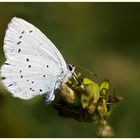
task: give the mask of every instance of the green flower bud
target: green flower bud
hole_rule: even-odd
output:
[[[96,83],[92,81],[87,78],[84,78],[83,81],[84,91],[81,95],[81,101],[83,108],[88,110],[89,113],[93,113],[94,112],[96,108],[96,104],[98,101],[100,97],[99,88],[99,87]]]
[[[109,81],[108,80],[104,80],[99,86],[100,92],[101,97],[102,96],[106,96],[108,94],[109,86]]]

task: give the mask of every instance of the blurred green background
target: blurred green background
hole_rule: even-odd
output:
[[[114,133],[114,137],[140,137],[140,129],[139,131],[140,123],[140,3],[0,3],[0,66],[4,63],[5,60],[3,50],[3,41],[6,28],[8,23],[13,16],[21,17],[36,26],[55,44],[62,54],[67,62],[68,63],[77,64],[97,73],[99,76],[94,79],[95,81],[99,83],[106,78],[112,82],[116,90],[116,95],[123,96],[124,100],[116,106],[108,120],[109,124],[112,126]],[[6,91],[0,84],[0,137],[66,137],[70,138],[75,137],[97,137],[96,130],[97,132],[97,125],[93,123],[80,123],[74,120],[63,118],[58,116],[52,105],[46,107],[41,97],[37,97],[29,101],[25,101],[14,98],[6,92]]]

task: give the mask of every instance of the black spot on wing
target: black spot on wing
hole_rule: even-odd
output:
[[[21,36],[18,38],[21,39],[23,37]]]
[[[24,31],[20,32],[23,34],[26,32]]]
[[[50,65],[47,65],[47,69],[49,66]]]
[[[16,45],[18,45],[22,42],[20,41],[16,43],[18,44]]]
[[[41,92],[42,92],[42,89],[38,90]]]
[[[27,67],[30,68],[32,66],[30,65]]]
[[[7,86],[9,87],[13,85],[14,84],[10,84],[10,85]]]
[[[5,65],[11,65],[9,63],[5,63]]]
[[[23,78],[23,75],[21,75],[21,78]]]
[[[20,74],[22,71],[23,70],[20,70]]]
[[[43,77],[46,77],[44,74]]]
[[[21,51],[20,47],[18,50],[18,53],[22,52]]]
[[[29,60],[27,57],[26,61],[28,62]]]
[[[34,31],[30,30],[29,33],[33,32]]]
[[[34,89],[30,88],[31,91],[36,91]]]
[[[1,77],[1,81],[2,80],[6,79],[6,77]]]

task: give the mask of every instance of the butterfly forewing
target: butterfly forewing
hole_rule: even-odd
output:
[[[2,83],[4,84],[8,91],[9,91],[16,97],[18,97],[24,99],[29,99],[35,96],[40,95],[47,93],[48,95],[53,93],[54,89],[57,88],[60,82],[61,78],[62,70],[66,75],[67,69],[66,64],[61,54],[60,53],[50,40],[38,29],[34,26],[27,22],[19,18],[14,17],[8,25],[8,29],[7,29],[4,41],[4,49],[5,55],[7,59],[5,63],[1,68],[1,73]]]
[[[48,57],[52,59],[52,61],[54,61],[58,63],[61,66],[66,69],[66,64],[62,56],[58,50],[55,46],[41,31],[31,24],[27,22],[22,19],[14,17],[8,25],[8,29],[7,29],[4,41],[4,48],[5,54],[7,58],[10,57],[17,55],[19,55],[22,53],[29,55],[41,56],[46,58]],[[34,53],[31,52],[34,50]],[[39,51],[39,55],[38,53]]]

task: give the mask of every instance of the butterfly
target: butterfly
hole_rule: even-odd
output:
[[[15,97],[27,100],[33,98],[34,96],[41,95],[45,94],[45,100],[48,104],[55,99],[55,90],[59,87],[62,82],[66,83],[73,75],[75,70],[75,66],[70,64],[66,64],[65,60],[59,51],[51,41],[37,28],[33,25],[22,19],[21,18],[13,17],[9,23],[5,34],[4,43],[4,52],[6,59],[5,63],[2,66],[0,70],[1,81],[5,88]]]

